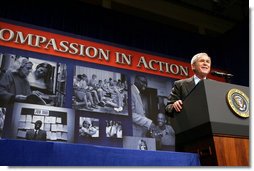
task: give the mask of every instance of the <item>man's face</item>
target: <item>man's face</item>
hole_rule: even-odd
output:
[[[202,55],[202,56],[198,58],[198,59],[192,66],[192,70],[194,70],[196,75],[199,77],[203,77],[201,78],[205,77],[209,74],[211,67],[211,59],[206,55]]]
[[[158,126],[163,126],[165,123],[166,119],[164,115],[162,114],[158,114],[157,120]]]
[[[35,129],[37,130],[41,128],[42,123],[40,122],[35,122]]]
[[[142,91],[144,91],[147,87],[147,79],[144,77],[139,77],[139,81],[138,85],[139,83],[138,88]]]
[[[32,69],[32,66],[34,66],[30,63],[28,63],[24,65],[25,66],[21,68],[22,75],[23,74],[26,78],[28,76]]]

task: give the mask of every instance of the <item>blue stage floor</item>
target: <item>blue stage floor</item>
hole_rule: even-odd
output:
[[[143,151],[108,147],[79,144],[56,143],[50,142],[40,142],[21,140],[8,140],[2,139],[0,142],[0,165],[5,166],[200,166],[199,156],[193,153],[189,153],[162,151]]]

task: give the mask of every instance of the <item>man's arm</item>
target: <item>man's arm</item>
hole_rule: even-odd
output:
[[[182,108],[182,104],[181,95],[182,97],[181,87],[180,83],[177,81],[173,83],[175,84],[174,85],[170,94],[168,103],[167,104],[165,108],[165,112],[168,116],[173,117],[174,117],[174,113],[177,111],[178,112],[180,112]]]
[[[150,128],[152,124],[152,120],[147,118],[147,117],[142,115],[135,112],[132,113],[132,118],[134,123],[140,126],[145,127],[148,129],[150,129]]]
[[[137,100],[133,95],[132,97],[132,119],[134,123],[142,127],[147,127],[145,128],[149,129],[152,123],[152,120],[146,117],[144,113],[143,106],[139,106],[142,105],[136,102]]]

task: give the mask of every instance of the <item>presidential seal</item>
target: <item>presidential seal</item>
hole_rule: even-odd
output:
[[[249,99],[245,93],[238,89],[232,89],[228,91],[227,96],[227,102],[230,108],[233,112],[236,115],[242,118],[248,118],[249,116]]]

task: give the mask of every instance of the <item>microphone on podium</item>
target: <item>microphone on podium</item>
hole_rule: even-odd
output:
[[[218,71],[211,71],[211,74],[217,76],[221,77],[225,77],[230,78],[234,76],[233,74],[220,72]]]

